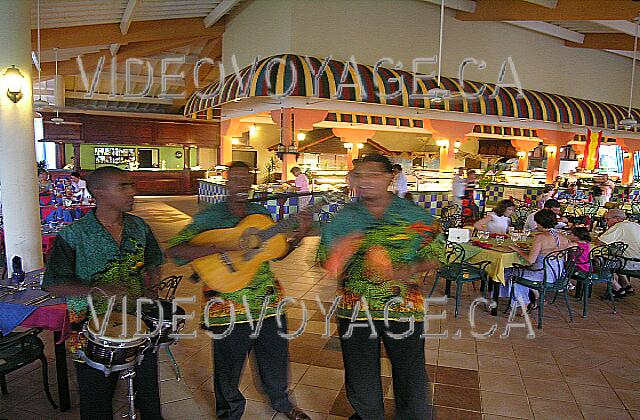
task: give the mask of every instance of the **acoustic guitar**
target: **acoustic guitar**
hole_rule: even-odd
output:
[[[286,233],[296,226],[297,218],[294,214],[287,219],[274,223],[270,216],[260,214],[253,214],[246,217],[236,226],[232,228],[211,230],[200,233],[189,242],[193,245],[218,245],[239,244],[240,251],[227,251],[213,254],[193,260],[191,264],[193,269],[209,288],[223,293],[236,291],[245,287],[250,284],[261,264],[268,261],[284,257],[290,251],[290,244],[287,240]],[[303,210],[315,212],[328,202],[335,200],[331,196],[315,196],[313,205]]]

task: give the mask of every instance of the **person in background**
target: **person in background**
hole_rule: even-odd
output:
[[[392,191],[401,198],[405,198],[404,197],[408,190],[408,183],[407,178],[403,172],[401,165],[397,164],[393,164],[393,174],[394,176],[392,186]]]
[[[52,182],[49,178],[49,174],[47,170],[43,169],[38,169],[38,179],[39,195],[46,195],[51,193],[53,188]]]
[[[74,168],[74,157],[73,155],[70,159],[69,163],[68,163],[62,168],[65,170],[73,170]]]
[[[404,197],[404,199],[411,202],[415,202],[414,199],[413,195],[409,192],[407,192]]]
[[[544,261],[544,257],[553,252],[563,250],[574,245],[569,239],[555,230],[554,227],[557,222],[557,215],[552,211],[548,209],[544,209],[537,212],[535,216],[536,223],[540,225],[543,232],[535,236],[529,252],[528,253],[513,244],[510,248],[526,260],[536,270],[543,268]],[[522,285],[515,284],[512,305],[518,305],[517,301],[521,301],[525,304],[529,304],[529,293],[530,289]],[[537,271],[530,271],[525,269],[522,275],[527,280],[539,282],[543,281],[545,277],[545,270]],[[531,311],[539,306],[535,303],[540,296],[537,291],[531,290],[536,299],[526,308]],[[510,268],[505,269],[505,278],[509,279],[510,284],[514,270]],[[547,282],[555,282],[554,276],[548,276]],[[558,271],[558,268],[551,267],[552,270]]]
[[[479,216],[479,209],[474,199],[475,194],[476,184],[478,180],[475,170],[471,169],[467,171],[467,177],[465,181],[465,186],[464,195],[462,201],[462,216],[464,222],[473,222],[477,220]]]
[[[574,183],[569,185],[567,190],[562,192],[558,196],[558,200],[568,200],[574,202],[585,202],[589,199],[583,192],[578,190],[577,185]]]
[[[295,179],[289,182],[295,187],[297,193],[309,193],[309,181],[307,177],[301,170],[299,167],[295,166],[289,171],[294,175]],[[301,209],[306,207],[310,204],[311,196],[309,195],[298,197],[299,207]]]
[[[474,224],[474,228],[480,231],[487,231],[491,233],[502,234],[506,234],[511,223],[511,216],[515,209],[515,204],[510,200],[501,200],[496,206],[491,213],[479,220]]]
[[[543,209],[545,204],[547,200],[552,199],[553,199],[555,195],[557,192],[552,185],[546,185],[543,189],[542,193],[539,196],[536,201],[536,205],[538,209]]]
[[[625,266],[625,270],[640,270],[640,224],[626,220],[626,215],[624,211],[620,209],[609,209],[604,217],[609,229],[602,234],[597,239],[597,244],[610,244],[614,242],[622,242],[628,244],[628,248],[625,252],[624,257],[628,259]],[[617,275],[618,279],[612,283],[614,291],[614,296],[619,297],[636,292],[625,275]]]
[[[545,202],[544,209],[548,209],[552,211],[557,215],[558,219],[555,229],[560,229],[565,228],[568,224],[568,219],[565,217],[561,217],[561,203],[554,199],[550,199]],[[524,224],[524,228],[532,231],[537,229],[538,225],[535,221],[535,216],[536,212],[529,214]]]
[[[464,178],[464,169],[460,167],[454,175],[452,182],[452,201],[459,206],[462,207],[462,201],[464,197],[465,193],[466,186],[466,182]]]
[[[87,185],[86,181],[81,179],[79,172],[72,172],[69,178],[71,182],[71,187],[73,196],[77,201],[84,202],[86,197],[88,196]]]
[[[99,288],[108,296],[117,295],[116,302],[120,302],[120,297],[126,296],[128,310],[135,312],[137,299],[141,297],[154,298],[153,287],[160,279],[160,266],[163,262],[163,254],[153,233],[143,219],[128,213],[132,208],[136,191],[129,174],[113,166],[97,168],[88,178],[88,186],[97,203],[96,209],[59,232],[48,258],[42,287],[49,293],[66,297],[69,320],[73,330],[78,331],[89,316],[87,297],[95,288]],[[101,420],[112,419],[114,409],[112,403],[114,392],[121,373],[116,371],[107,376],[101,371],[88,366],[78,355],[79,343],[77,333],[67,342],[74,358],[80,397],[80,419],[85,420]],[[135,401],[143,419],[161,419],[157,356],[155,352],[147,351],[141,364],[135,367]],[[97,298],[95,306],[98,315],[104,315],[107,307],[106,299]]]
[[[591,245],[590,247],[591,240],[590,231],[585,227],[581,226],[577,226],[572,228],[568,237],[571,241],[577,244],[577,246],[583,251],[576,260],[576,276],[585,277],[587,276],[590,270],[590,255]],[[575,286],[572,282],[569,285],[570,290],[574,290]]]
[[[360,160],[355,158],[352,162],[353,168],[347,173],[345,182],[346,181],[348,188],[349,199],[355,200],[358,196],[356,181],[354,178],[353,174]]]
[[[602,194],[600,200],[600,205],[604,205],[606,203],[610,201],[615,185],[609,178],[608,174],[602,174],[599,181],[598,186],[602,189]]]

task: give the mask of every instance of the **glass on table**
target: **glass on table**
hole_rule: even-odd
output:
[[[496,244],[498,245],[502,245],[504,243],[505,239],[505,235],[497,235],[496,238]]]
[[[478,237],[481,241],[485,241],[489,239],[490,235],[490,232],[486,231],[478,231]]]
[[[519,241],[522,235],[522,233],[514,230],[512,232],[510,229],[509,235],[510,233],[510,237],[513,243],[515,243]]]

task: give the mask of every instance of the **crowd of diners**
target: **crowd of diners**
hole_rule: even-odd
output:
[[[589,251],[595,246],[606,245],[616,242],[622,242],[628,245],[624,255],[626,259],[625,270],[640,270],[640,224],[627,220],[627,214],[620,208],[610,208],[603,217],[607,227],[603,233],[596,237],[592,237],[590,230],[579,221],[563,216],[561,200],[572,203],[586,202],[586,196],[575,189],[575,184],[571,184],[566,192],[559,195],[558,199],[550,198],[552,189],[545,189],[536,203],[543,208],[531,213],[527,218],[523,228],[536,232],[530,249],[526,251],[517,246],[511,245],[511,249],[519,254],[535,269],[542,269],[544,257],[554,252],[577,246],[582,252],[576,261],[577,276],[590,271]],[[500,235],[507,235],[512,222],[512,215],[517,207],[514,201],[506,199],[498,202],[486,216],[476,221],[473,226],[478,230]],[[615,298],[621,298],[636,293],[628,277],[621,274],[615,274],[612,283],[612,291]],[[529,311],[537,308],[537,292],[517,284],[514,287],[514,299],[519,299],[528,305]],[[532,281],[543,281],[544,270],[540,271],[525,271],[525,278]],[[509,279],[513,273],[513,269],[506,269],[504,278]],[[509,284],[502,295],[508,297]],[[570,289],[574,288],[575,284],[569,284]]]

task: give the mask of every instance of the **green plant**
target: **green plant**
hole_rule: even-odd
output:
[[[491,183],[494,182],[495,178],[500,175],[503,171],[501,170],[496,171],[493,175],[489,175],[487,174],[496,168],[494,167],[488,167],[483,173],[480,178],[479,177],[478,184],[479,188],[484,189]]]
[[[47,164],[45,160],[42,160],[37,162],[37,169],[47,169]]]
[[[274,157],[272,156],[269,161],[265,167],[266,173],[266,175],[264,179],[264,183],[270,183],[275,182],[275,174],[276,162]]]

